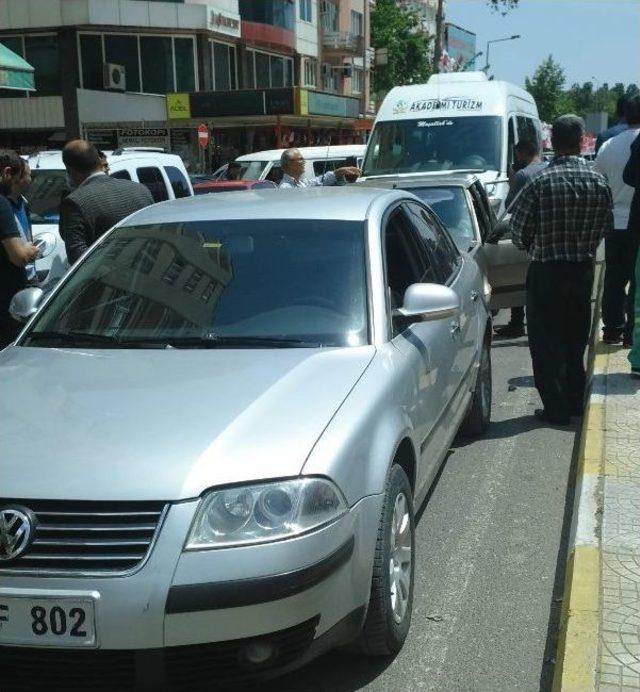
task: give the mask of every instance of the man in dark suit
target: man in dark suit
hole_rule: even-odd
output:
[[[114,225],[132,213],[152,204],[154,200],[150,192],[144,185],[128,180],[112,178],[105,174],[103,162],[98,151],[92,144],[83,140],[75,140],[68,143],[63,150],[63,160],[74,189],[64,199],[61,206],[60,223],[60,233],[65,243],[67,255],[70,263],[74,263],[88,247]]]

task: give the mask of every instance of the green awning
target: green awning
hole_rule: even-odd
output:
[[[0,43],[0,89],[35,91],[34,80],[34,68],[30,65],[21,57]]]

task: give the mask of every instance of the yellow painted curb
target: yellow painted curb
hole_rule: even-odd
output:
[[[599,663],[599,638],[601,595],[601,552],[598,538],[593,537],[593,543],[578,543],[574,545],[568,558],[553,684],[553,692],[595,692],[597,685],[596,677]],[[604,472],[604,440],[605,422],[603,402],[591,396],[585,413],[578,449],[576,484],[579,493],[583,488],[592,486],[583,482],[585,478],[596,479]],[[607,346],[598,341],[598,321],[602,284],[602,272],[599,272],[594,325],[591,335],[588,363],[590,377],[595,372],[601,375],[607,374],[609,353]],[[582,497],[576,507],[578,513]]]

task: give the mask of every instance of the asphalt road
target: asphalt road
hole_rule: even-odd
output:
[[[262,689],[292,692],[369,690],[373,692],[486,690],[497,691],[550,689],[552,677],[572,499],[572,459],[577,427],[562,430],[542,427],[532,415],[540,403],[533,385],[526,338],[493,342],[494,396],[492,424],[485,438],[470,442],[458,441],[446,461],[419,518],[416,543],[417,555],[413,618],[408,640],[395,660],[375,660],[335,651]]]

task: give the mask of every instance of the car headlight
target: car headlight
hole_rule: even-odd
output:
[[[211,491],[203,498],[197,511],[185,546],[186,550],[226,547],[273,541],[299,535],[319,528],[335,520],[347,511],[347,504],[342,494],[332,482],[319,478],[306,478],[235,487]]]

